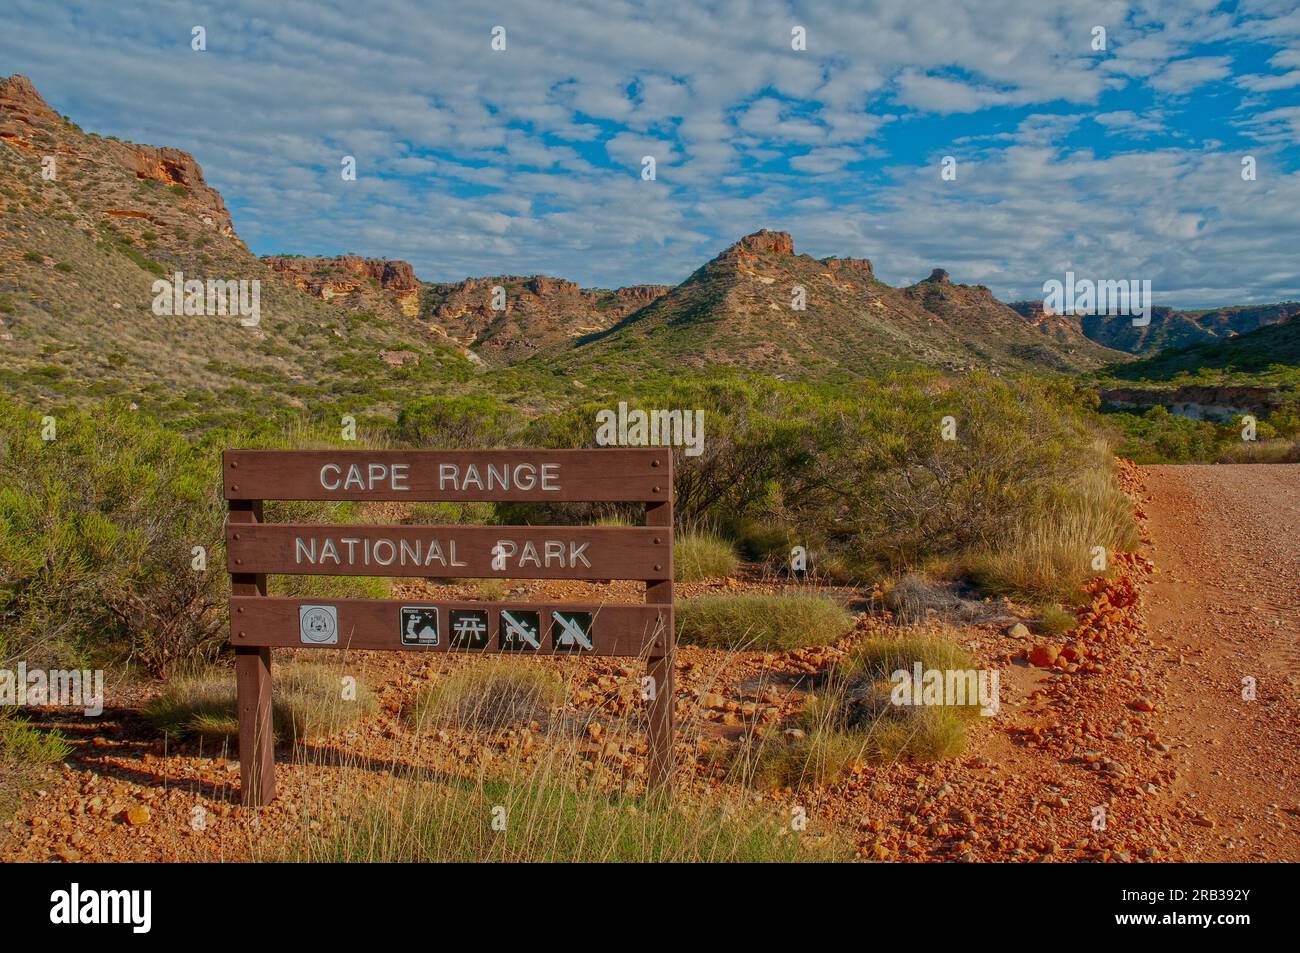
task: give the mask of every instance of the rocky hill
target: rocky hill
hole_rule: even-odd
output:
[[[1089,340],[1069,322],[1026,318],[999,302],[985,286],[954,284],[946,272],[936,268],[927,279],[901,289],[876,280],[870,260],[812,257],[796,253],[790,234],[764,230],[742,238],[666,294],[609,328],[583,338],[568,360],[581,363],[608,361],[646,365],[745,365],[781,375],[805,377],[826,373],[859,373],[911,362],[956,370],[985,366],[1069,370],[1095,367],[1123,357]]]
[[[529,277],[506,276],[469,279],[455,283],[427,285],[421,315],[440,330],[470,346],[488,363],[510,362],[571,347],[581,336],[605,330],[640,308],[660,298],[670,290],[667,286],[641,285],[612,290],[584,289],[571,281],[538,275]],[[504,292],[503,297],[493,292],[498,288]]]
[[[282,408],[331,406],[353,415],[398,406],[404,392],[426,392],[429,377],[455,379],[476,373],[460,347],[415,318],[386,321],[345,310],[296,285],[253,256],[237,235],[221,196],[207,184],[197,160],[182,151],[123,142],[85,132],[51,108],[24,76],[0,81],[0,387],[35,405],[56,407],[67,401],[116,395],[158,415],[216,423],[237,409],[246,414],[264,408],[268,418]],[[178,271],[187,283],[245,282],[249,301],[257,288],[258,322],[246,327],[238,315],[213,313],[200,294],[200,314],[175,313],[172,295],[157,295],[155,281],[174,283]],[[377,280],[381,294],[402,283],[402,276],[381,271]]]
[[[263,256],[262,261],[277,276],[305,293],[353,311],[367,311],[391,318],[415,318],[419,315],[421,282],[415,277],[412,264],[399,260],[371,259],[348,255],[331,258],[315,258],[291,255]]]

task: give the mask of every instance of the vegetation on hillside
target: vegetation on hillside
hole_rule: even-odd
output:
[[[350,444],[327,421],[242,418],[246,427],[184,434],[164,421],[114,402],[54,411],[57,439],[42,440],[43,415],[7,404],[0,425],[0,611],[9,654],[47,652],[53,657],[84,658],[100,653],[135,659],[157,674],[211,658],[224,640],[223,505],[219,497],[219,450],[228,446],[592,446],[596,412],[620,394],[640,406],[704,411],[704,439],[699,456],[674,450],[679,525],[717,527],[710,572],[727,566],[726,549],[765,552],[774,572],[787,572],[791,542],[806,547],[813,566],[835,566],[837,575],[861,582],[923,566],[975,577],[990,590],[1063,600],[1088,572],[1086,555],[1094,546],[1123,551],[1134,542],[1127,504],[1111,479],[1108,452],[1073,388],[1064,382],[974,374],[956,381],[926,371],[843,387],[779,382],[738,371],[656,378],[548,413],[527,413],[495,395],[416,399],[394,417],[369,419]],[[641,514],[611,506],[537,506],[477,504],[423,507],[410,518],[507,522],[615,518],[638,521]],[[364,521],[362,504],[269,504],[268,519]],[[313,591],[377,596],[386,591],[382,580],[311,579]],[[272,590],[290,595],[302,590],[301,578],[272,579]],[[191,570],[196,547],[203,547],[210,571]]]

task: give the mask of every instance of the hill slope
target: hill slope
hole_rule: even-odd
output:
[[[280,279],[239,240],[219,194],[207,185],[197,161],[185,152],[120,142],[85,133],[51,109],[23,76],[0,80],[0,344],[5,349],[0,384],[33,404],[51,406],[70,400],[114,394],[160,414],[204,421],[260,409],[331,406],[355,415],[396,406],[402,394],[428,392],[427,379],[465,379],[475,372],[458,347],[413,318],[381,320],[330,305]],[[179,272],[187,279],[259,281],[261,321],[247,328],[234,316],[155,314],[154,282]]]
[[[1227,378],[1249,376],[1260,379],[1273,375],[1286,374],[1286,369],[1300,369],[1300,314],[1279,324],[1273,324],[1223,340],[1169,349],[1134,362],[1106,369],[1106,373],[1124,380],[1165,381],[1189,374]]]
[[[764,230],[742,239],[692,274],[685,282],[606,331],[588,336],[565,360],[572,364],[619,362],[635,366],[742,365],[776,374],[809,377],[827,373],[862,373],[908,362],[958,370],[980,366],[1074,370],[1095,367],[1123,356],[1089,341],[1075,326],[1059,319],[1026,319],[995,299],[987,287],[953,284],[938,268],[928,279],[906,288],[893,288],[875,279],[871,263],[864,259],[815,258],[795,253],[789,234]],[[802,288],[805,309],[793,307]]]
[[[1205,342],[1225,341],[1233,336],[1285,321],[1300,313],[1300,302],[1289,301],[1272,304],[1185,311],[1162,306],[1152,307],[1150,324],[1136,327],[1129,316],[1085,315],[1062,319],[1073,322],[1090,339],[1107,347],[1139,355],[1148,355],[1164,349]],[[1039,301],[1010,302],[1010,307],[1026,317],[1040,317],[1043,313],[1043,303]]]

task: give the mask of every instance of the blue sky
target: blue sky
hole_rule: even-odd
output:
[[[0,74],[26,73],[50,103],[89,131],[192,151],[229,204],[239,233],[257,253],[359,254],[409,259],[426,281],[505,273],[559,275],[592,287],[679,280],[741,235],[763,227],[790,231],[801,253],[872,258],[881,279],[906,285],[943,266],[956,281],[987,284],[1003,299],[1041,297],[1042,282],[1070,270],[1087,277],[1151,279],[1157,303],[1189,307],[1300,298],[1300,12],[1293,0],[1156,3],[990,0],[976,4],[892,0],[845,5],[763,2],[445,3],[426,0],[70,3],[4,0]],[[343,155],[357,157],[357,181],[341,180]],[[206,28],[207,50],[190,49],[195,25]],[[1258,177],[1243,182],[1240,161],[1254,156]],[[640,177],[645,155],[656,157],[656,180]],[[505,27],[506,50],[490,48],[494,26]],[[944,156],[956,159],[956,179],[939,176]],[[791,49],[794,27],[806,30],[806,50]],[[1106,49],[1093,50],[1097,26],[1106,28]]]

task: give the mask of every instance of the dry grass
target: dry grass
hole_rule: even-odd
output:
[[[755,787],[773,789],[838,783],[864,763],[882,764],[901,760],[929,762],[957,756],[965,748],[968,723],[979,714],[980,704],[899,705],[892,702],[891,674],[899,669],[910,672],[918,661],[925,670],[970,671],[975,663],[961,647],[942,639],[920,635],[906,635],[896,639],[871,639],[864,643],[831,677],[825,687],[808,698],[797,730],[756,736],[739,748],[731,765],[731,776]]]
[[[827,861],[845,856],[832,841],[794,833],[777,818],[741,805],[685,803],[674,805],[654,799],[630,798],[576,790],[564,780],[543,777],[532,779],[437,780],[426,784],[400,784],[380,804],[368,803],[326,836],[305,836],[287,858],[312,862],[460,863],[481,862],[568,863],[576,862],[687,863]]]
[[[552,708],[565,700],[564,681],[552,670],[539,666],[534,660],[521,660],[497,656],[476,660],[474,665],[450,673],[419,693],[407,712],[408,720],[420,731],[432,725],[449,725],[487,730],[495,730],[518,724],[545,723]]]
[[[345,685],[343,679],[354,677],[324,664],[292,663],[273,670],[273,723],[277,741],[302,741],[330,735],[376,710],[374,695],[359,678]],[[163,694],[149,702],[142,711],[145,719],[158,730],[177,737],[199,737],[223,743],[234,741],[238,736],[235,675],[227,670],[213,670],[195,675],[177,677],[170,680]]]
[[[455,659],[411,709],[387,767],[361,758],[339,764],[333,754],[302,746],[296,756],[329,782],[309,785],[304,811],[327,819],[322,826],[303,825],[290,844],[267,844],[268,859],[319,862],[782,862],[850,859],[848,848],[815,819],[806,831],[793,831],[787,811],[757,806],[743,790],[715,791],[702,798],[680,784],[673,802],[646,792],[645,764],[647,707],[639,696],[639,664],[627,678],[595,685],[579,667],[534,659]],[[598,696],[596,710],[556,710],[560,700],[591,691]],[[678,730],[690,734],[692,716]],[[435,722],[447,726],[435,732],[426,729]],[[728,663],[719,659],[719,677]]]
[[[739,559],[731,543],[715,535],[700,531],[678,533],[674,541],[674,567],[676,582],[693,582],[730,577],[735,573],[739,565]]]
[[[1044,511],[1026,515],[1005,539],[973,553],[965,560],[965,573],[984,591],[997,595],[1009,595],[1042,600],[1071,601],[1089,578],[1099,572],[1093,566],[1097,546],[1105,549],[1108,565],[1113,553],[1133,550],[1138,538],[1130,501],[1114,484],[1108,474],[1092,470]]]
[[[73,749],[58,730],[42,731],[32,726],[22,718],[0,710],[0,818],[7,818],[19,804],[23,796],[35,786],[43,769],[63,761]]]
[[[824,597],[801,592],[769,595],[745,594],[701,597],[679,601],[676,606],[677,635],[681,643],[719,649],[755,650],[783,650],[832,643],[843,637],[852,625],[852,616],[841,604]]]

